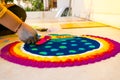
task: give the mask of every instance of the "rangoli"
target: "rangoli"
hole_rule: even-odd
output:
[[[118,53],[120,52],[120,43],[119,43],[115,41],[110,39],[97,36],[90,35],[86,35],[76,36],[68,34],[51,34],[47,36],[50,36],[51,38],[51,39],[45,43],[41,45],[31,44],[25,44],[19,41],[14,42],[7,45],[1,49],[1,53],[0,56],[6,60],[10,61],[11,62],[27,66],[37,67],[39,68],[62,67],[75,66],[86,65],[90,63],[94,63],[114,56]],[[41,36],[41,38],[43,37],[45,36]]]

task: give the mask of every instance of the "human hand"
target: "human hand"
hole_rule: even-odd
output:
[[[36,31],[30,26],[27,24],[23,22],[21,26],[18,30],[17,33],[20,40],[28,44],[33,43],[34,43],[38,40],[38,36]]]

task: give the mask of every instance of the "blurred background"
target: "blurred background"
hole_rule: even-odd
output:
[[[105,23],[110,25],[115,26],[119,28],[120,26],[120,4],[119,6],[120,0],[6,0],[4,1],[8,4],[14,3],[22,7],[23,8],[24,8],[27,13],[27,18],[30,19],[38,18],[41,19],[50,19],[64,17],[73,17],[84,18],[88,20],[91,20],[100,22]]]

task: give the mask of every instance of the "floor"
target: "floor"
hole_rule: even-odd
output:
[[[0,80],[119,80],[120,72],[120,54],[119,54],[114,57],[92,64],[74,67],[56,68],[45,68],[39,69],[41,68],[35,68],[23,66],[9,62],[1,58],[0,59]],[[43,35],[53,33],[64,34],[68,34],[79,35],[86,34],[98,36],[106,37],[114,40],[120,42],[119,33],[120,35],[120,30],[115,28],[113,28],[109,26],[105,26],[103,27],[97,27],[87,28],[63,29],[60,28],[57,30],[45,32],[39,32],[38,30],[38,33],[43,34]],[[1,39],[5,39],[4,42],[0,42],[0,48],[1,48],[5,45],[16,40],[18,40],[17,36],[13,35],[9,35],[10,36],[5,36],[1,37]],[[32,25],[35,25],[39,24],[39,23],[38,19],[35,24]],[[27,23],[30,23],[30,20],[28,20]],[[57,25],[59,21],[56,22]],[[11,38],[6,38],[9,37],[11,36]],[[70,21],[69,19],[68,23]],[[67,21],[62,21],[65,22]],[[74,22],[74,19],[73,20]]]

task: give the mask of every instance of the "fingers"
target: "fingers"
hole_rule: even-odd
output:
[[[31,37],[24,42],[28,44],[33,44],[38,41],[38,36],[36,35],[32,37]]]
[[[28,39],[28,41],[27,39],[25,43],[30,44],[31,44],[31,39]]]

